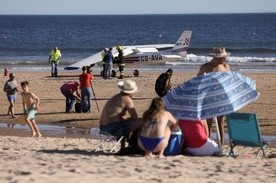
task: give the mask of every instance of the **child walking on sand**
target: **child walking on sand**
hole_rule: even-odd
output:
[[[37,112],[39,108],[39,98],[33,93],[29,91],[29,82],[27,81],[23,81],[25,82],[21,82],[21,86],[23,91],[21,94],[23,105],[24,114],[28,114],[27,115],[25,119],[26,122],[29,126],[31,130],[32,136],[34,136],[41,137],[42,135],[39,130],[36,124],[35,119],[35,115]]]

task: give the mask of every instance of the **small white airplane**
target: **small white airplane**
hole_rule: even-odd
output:
[[[123,46],[123,50],[125,61],[126,66],[131,68],[136,65],[162,63],[181,60],[187,56],[187,50],[191,39],[192,31],[188,30],[184,30],[183,32],[175,44],[165,44],[145,45],[141,45]],[[91,56],[77,62],[64,68],[66,70],[75,70],[80,69],[84,66],[91,66],[96,64],[102,66],[102,51],[101,51]],[[114,46],[113,51],[114,57],[118,56],[118,52]],[[137,70],[133,70],[134,76],[139,76],[139,71]],[[112,76],[114,76],[117,74],[114,70]]]

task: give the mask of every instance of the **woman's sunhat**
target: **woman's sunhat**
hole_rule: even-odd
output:
[[[126,81],[122,81],[118,82],[118,86],[120,90],[121,89],[122,92],[130,94],[135,93],[138,91],[138,88],[135,82],[131,80],[124,80]]]
[[[213,53],[209,54],[211,56],[215,58],[223,58],[228,56],[232,54],[230,52],[226,52],[226,51],[225,47],[216,47],[214,48],[213,49]]]

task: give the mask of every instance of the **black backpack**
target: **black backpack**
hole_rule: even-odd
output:
[[[170,90],[170,88],[168,85],[169,82],[166,82],[170,79],[168,74],[166,73],[162,73],[157,79],[155,85],[155,91],[159,97],[162,97],[166,95],[168,90]]]

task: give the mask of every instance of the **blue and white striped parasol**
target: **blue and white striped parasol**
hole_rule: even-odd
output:
[[[235,72],[212,72],[201,76],[196,77],[182,84],[175,88],[163,98],[167,110],[171,112],[175,117],[179,119],[194,120],[198,118],[203,119],[208,119],[219,116],[225,115],[238,110],[257,99],[259,94],[256,90],[256,86],[255,81],[247,77]]]

